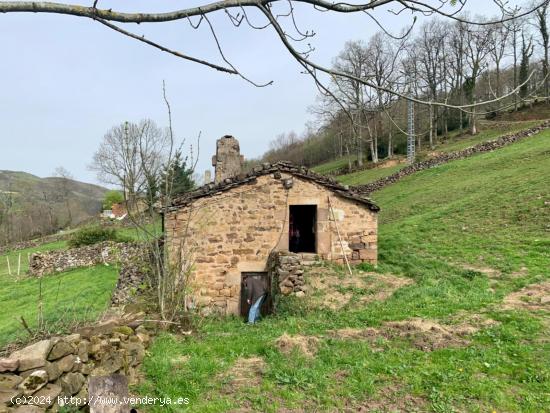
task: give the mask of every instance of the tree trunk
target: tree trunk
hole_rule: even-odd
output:
[[[438,116],[439,116],[437,107],[433,109],[434,115],[434,142],[437,143],[438,139],[438,124],[439,120]]]
[[[517,69],[517,44],[516,46],[517,38],[517,34],[518,33],[514,32],[513,41],[513,62],[514,60],[513,69],[513,81],[514,91],[517,87],[518,85],[517,76],[518,78]],[[517,111],[518,109],[517,95],[517,91],[515,91],[514,94],[514,111]]]
[[[378,139],[377,134],[378,136],[378,130],[377,125],[375,122],[374,130],[374,134],[372,134],[372,140],[371,138],[372,146],[371,144],[372,156],[372,162],[376,164],[377,162],[378,164]]]
[[[393,151],[392,132],[392,128],[391,121],[390,119],[390,123],[388,126],[388,146],[387,155],[388,159],[391,159],[393,156]]]
[[[374,143],[374,139],[370,139],[369,142],[371,155],[373,163],[375,162],[375,154]]]
[[[434,109],[432,105],[430,105],[430,112],[428,116],[430,119],[430,128],[429,137],[430,145],[430,149],[433,149],[434,147],[433,133],[434,131],[434,113],[433,115]]]
[[[359,128],[359,132],[357,140],[357,163],[358,167],[362,167],[363,165],[363,160],[362,141],[362,134],[360,126]]]
[[[476,121],[475,116],[475,106],[472,107],[472,112],[470,116],[470,131],[471,135],[476,135],[477,133]]]
[[[449,109],[445,107],[444,127],[444,133],[445,139],[448,138],[448,125]]]

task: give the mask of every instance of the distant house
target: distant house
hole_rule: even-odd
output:
[[[114,203],[111,208],[113,216],[117,219],[121,219],[125,217],[128,213],[126,205],[124,202],[120,202],[122,203]]]
[[[112,210],[102,210],[101,215],[100,213],[101,218],[109,219],[113,219],[114,217]]]
[[[125,218],[126,217],[128,213],[126,205],[124,202],[120,202],[122,203],[114,203],[111,208],[110,210],[103,210],[101,214],[102,219],[103,218],[112,219],[116,219],[120,220]]]
[[[377,218],[378,206],[352,189],[342,185],[331,179],[285,162],[256,166],[252,172],[245,174],[239,170],[228,171],[229,164],[239,168],[243,163],[236,144],[233,162],[226,151],[223,158],[224,174],[216,173],[216,182],[175,198],[164,217],[164,223],[170,257],[174,263],[180,256],[193,263],[191,281],[193,304],[198,307],[209,307],[226,314],[241,314],[241,288],[243,276],[254,274],[267,275],[267,259],[273,251],[286,251],[315,255],[322,259],[344,264],[344,253],[351,263],[367,262],[373,264],[377,263]],[[230,138],[224,136],[218,143]]]

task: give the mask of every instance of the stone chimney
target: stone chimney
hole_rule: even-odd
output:
[[[240,154],[240,149],[238,140],[231,136],[227,135],[217,140],[216,154],[212,158],[212,164],[215,168],[215,177],[214,182],[218,183],[222,181],[226,178],[234,177],[241,173],[244,165],[244,156]]]

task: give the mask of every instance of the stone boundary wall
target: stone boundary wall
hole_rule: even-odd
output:
[[[129,303],[135,295],[140,293],[142,289],[147,287],[148,275],[150,264],[147,259],[148,253],[145,246],[135,243],[117,243],[110,240],[93,245],[65,250],[53,251],[32,254],[29,267],[29,275],[37,277],[62,272],[73,268],[94,266],[100,264],[120,264],[119,275],[116,286],[111,296],[111,306],[122,306]]]
[[[58,412],[63,401],[58,398],[74,396],[73,403],[78,399],[83,400],[88,398],[88,377],[103,376],[117,373],[127,376],[130,384],[136,384],[139,380],[138,370],[145,355],[146,349],[151,341],[152,332],[139,321],[112,321],[81,329],[74,334],[42,340],[14,352],[6,358],[0,358],[0,412]],[[19,403],[13,404],[12,400],[17,398]],[[22,403],[30,400],[30,404]],[[82,403],[78,407],[85,408]]]
[[[539,125],[516,133],[505,135],[495,140],[482,143],[463,150],[440,155],[425,161],[415,163],[406,167],[391,175],[368,184],[358,186],[354,187],[361,192],[368,194],[381,189],[388,185],[392,184],[404,177],[419,171],[430,168],[452,161],[466,158],[479,153],[489,152],[503,147],[525,138],[530,137],[546,129],[550,128],[550,121],[546,121]]]
[[[111,241],[106,241],[92,245],[69,249],[35,253],[31,255],[29,266],[29,274],[38,277],[54,273],[62,272],[73,268],[94,266],[100,264],[114,264],[119,263],[124,264],[143,254],[143,247],[136,243],[118,243]]]
[[[0,246],[0,255],[5,253],[39,246],[43,244],[48,243],[54,242],[66,239],[68,236],[68,234],[53,234],[31,240],[24,241],[18,242],[14,244],[9,244],[4,246]]]
[[[272,295],[280,294],[285,295],[294,294],[298,296],[303,296],[307,291],[303,274],[304,272],[301,262],[301,258],[299,254],[286,251],[277,251],[270,254],[268,261],[268,273],[272,282]]]

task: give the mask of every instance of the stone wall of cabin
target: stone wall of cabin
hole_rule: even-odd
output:
[[[261,176],[253,183],[243,185],[224,192],[195,200],[191,205],[169,213],[165,218],[165,228],[171,256],[175,262],[181,256],[188,264],[193,263],[193,271],[190,281],[195,296],[189,306],[203,309],[207,312],[214,311],[226,314],[239,314],[241,272],[267,272],[267,262],[271,251],[288,250],[289,205],[317,205],[317,254],[323,259],[344,263],[343,251],[352,263],[368,262],[376,265],[377,255],[377,214],[359,202],[340,197],[321,185],[283,173],[279,178],[274,174]],[[329,213],[329,197],[334,213]],[[293,182],[289,189],[286,184],[290,178]]]

